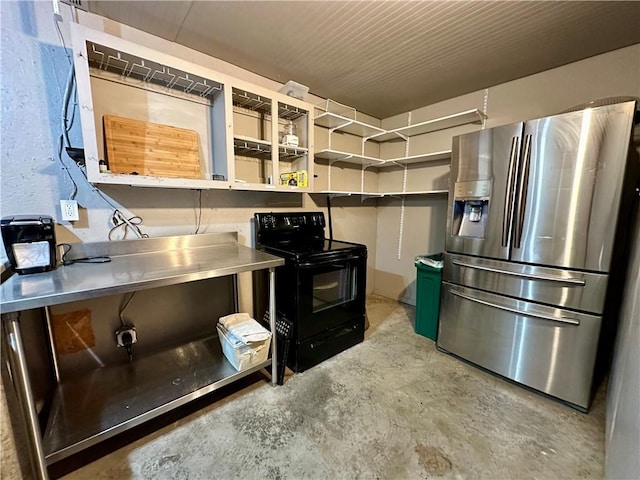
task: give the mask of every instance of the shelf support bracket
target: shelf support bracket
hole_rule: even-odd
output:
[[[370,194],[372,195],[362,195],[361,199],[361,203],[368,199],[375,198],[375,199],[384,198],[385,194],[380,194],[376,195]]]

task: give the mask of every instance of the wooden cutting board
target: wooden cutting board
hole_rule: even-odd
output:
[[[106,154],[109,167],[112,173],[129,174],[136,172],[141,175],[146,175],[178,178],[201,178],[200,163],[197,131],[110,115],[103,115]]]

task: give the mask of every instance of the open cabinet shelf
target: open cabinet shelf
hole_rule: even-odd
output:
[[[384,129],[377,127],[330,112],[325,112],[315,117],[315,124],[327,128],[351,134],[362,137],[369,137],[385,133]]]
[[[435,189],[433,190],[411,191],[388,192],[383,195],[386,196],[393,197],[408,196],[420,196],[443,195],[448,195],[448,189]]]
[[[79,451],[212,392],[270,365],[271,358],[244,371],[237,371],[223,355],[218,337],[214,337],[196,341],[150,356],[137,359],[132,363],[97,369],[69,382],[62,381],[54,392],[49,421],[43,436],[44,455],[49,465]]]
[[[210,100],[223,89],[223,85],[219,82],[173,67],[121,50],[93,42],[87,42],[87,54],[89,66],[99,71],[108,72],[116,75],[109,79],[145,88],[154,85],[158,86],[162,91],[187,98],[191,95]]]
[[[234,78],[195,64],[77,24],[71,24],[87,177],[94,184],[117,184],[147,187],[208,189],[246,189],[246,182],[267,191],[290,191],[296,186],[303,192],[313,187],[313,106],[300,100]],[[300,185],[280,185],[280,176],[293,173],[306,181]],[[99,161],[105,159],[109,162],[109,172],[100,171]],[[286,127],[297,132],[293,137],[281,138]],[[149,131],[157,132],[161,130],[173,133],[148,135]],[[102,123],[111,122],[108,130]],[[121,142],[115,145],[113,138]]]
[[[478,109],[470,110],[438,118],[422,122],[393,129],[377,135],[372,136],[370,139],[378,142],[382,142],[401,139],[404,137],[410,137],[424,134],[467,124],[477,124],[481,125],[486,118],[486,115]]]
[[[346,152],[342,152],[328,149],[324,149],[315,153],[315,157],[326,160],[332,163],[339,162],[370,166],[373,165],[382,165],[385,161],[377,158]]]
[[[403,166],[422,163],[426,163],[440,161],[448,161],[451,157],[451,151],[449,150],[437,152],[421,154],[412,156],[395,158],[384,160],[384,164],[379,167],[383,168],[387,166]]]
[[[370,198],[398,197],[405,196],[418,196],[441,195],[449,194],[447,189],[436,189],[434,190],[413,191],[403,192],[402,191],[396,192],[368,192],[350,191],[328,190],[324,190],[316,193],[324,194],[338,197],[343,196],[360,196]]]
[[[72,24],[72,33],[79,108],[83,135],[85,166],[88,180],[95,184],[113,184],[150,187],[203,189],[218,188],[230,188],[227,173],[227,149],[225,112],[226,78],[207,69],[164,54],[76,24]],[[99,160],[107,160],[109,167],[108,172],[100,172]],[[225,181],[213,180],[213,176],[223,171]]]
[[[411,150],[410,145],[411,137],[468,124],[482,125],[487,117],[480,109],[473,109],[433,119],[388,130],[355,120],[357,113],[355,109],[327,99],[325,104],[317,107],[321,113],[316,113],[315,126],[329,129],[326,133],[328,148],[321,149],[315,153],[316,161],[324,160],[328,162],[328,167],[318,167],[317,171],[326,171],[326,178],[319,182],[326,187],[319,192],[334,195],[395,196],[443,195],[447,193],[448,189],[442,187],[447,182],[448,166],[452,152],[447,150],[408,155]],[[350,185],[344,181],[343,171],[339,171],[340,182],[335,182],[332,186],[332,166],[335,162],[362,166],[358,190],[344,189]],[[373,171],[377,176],[380,193],[367,192],[369,186],[375,187],[376,181],[365,180],[365,168],[374,167]],[[415,171],[429,172],[429,180],[425,183],[416,181]],[[336,132],[348,133],[352,136],[331,137]],[[405,145],[396,145],[395,140],[403,141]],[[419,145],[424,145],[428,139],[421,139]],[[404,151],[405,156],[395,156]],[[349,174],[354,184],[355,176]],[[361,154],[351,153],[360,149]],[[408,124],[411,118],[409,114]]]
[[[234,151],[240,155],[259,158],[271,158],[272,147],[271,142],[240,136],[234,136]]]
[[[250,111],[254,111],[266,114],[271,116],[271,99],[243,90],[236,88],[232,88],[232,99],[234,106]]]

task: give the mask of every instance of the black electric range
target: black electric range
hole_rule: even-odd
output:
[[[255,213],[256,248],[285,258],[285,265],[276,269],[276,301],[278,313],[293,321],[293,339],[289,351],[287,366],[297,372],[303,371],[364,340],[367,250],[366,245],[324,238],[325,220],[323,212],[292,212],[288,213]]]

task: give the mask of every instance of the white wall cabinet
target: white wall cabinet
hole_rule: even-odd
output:
[[[135,186],[200,189],[229,189],[275,191],[311,191],[313,187],[313,107],[306,102],[234,78],[195,64],[77,24],[72,24],[72,31],[79,109],[82,123],[87,177],[93,184],[121,184]],[[182,129],[170,138],[162,138],[157,142],[142,130],[125,131],[118,137],[125,145],[106,149],[104,121],[105,114]],[[164,155],[163,147],[180,152],[182,131],[197,139],[199,169],[196,174],[184,164],[186,158],[179,153]],[[101,172],[99,162],[117,151],[124,152],[118,158],[126,158],[125,167],[120,166],[118,171]],[[131,169],[126,169],[129,149],[143,148],[146,163],[142,168],[131,159]],[[281,144],[282,133],[291,124],[296,131],[299,145]],[[285,184],[280,183],[281,173],[305,172],[294,177],[307,179],[305,184],[287,180]],[[150,161],[148,152],[152,152],[154,159]]]

